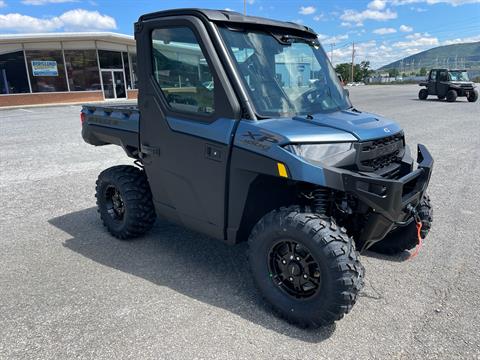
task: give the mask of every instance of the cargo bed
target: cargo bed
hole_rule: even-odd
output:
[[[82,136],[85,141],[92,145],[99,146],[113,144],[121,146],[131,158],[139,158],[139,123],[140,113],[136,104],[114,104],[110,105],[100,104],[88,104],[82,106],[81,114],[82,124]]]

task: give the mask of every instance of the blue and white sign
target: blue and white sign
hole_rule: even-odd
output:
[[[40,61],[35,60],[31,61],[33,76],[58,76],[58,71],[57,62],[55,61]]]

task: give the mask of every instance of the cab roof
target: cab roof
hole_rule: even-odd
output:
[[[184,8],[182,9],[175,9],[156,12],[151,13],[140,16],[138,22],[147,21],[161,17],[174,16],[196,16],[208,21],[233,25],[237,24],[242,26],[249,25],[253,27],[260,27],[281,28],[296,32],[300,32],[309,37],[316,37],[317,35],[312,28],[291,22],[286,22],[251,16],[246,16],[240,13],[232,11],[190,8]]]

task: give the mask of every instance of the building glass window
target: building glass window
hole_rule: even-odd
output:
[[[60,50],[30,50],[26,52],[29,73],[33,92],[55,92],[68,91],[62,53]]]
[[[30,92],[27,75],[25,67],[25,63],[23,51],[14,52],[0,55],[0,94],[28,93]]]
[[[125,73],[127,83],[127,87],[128,89],[132,89],[131,79],[130,72],[130,68],[128,58],[128,53],[124,52],[122,54],[123,58]]]
[[[120,52],[104,50],[98,50],[100,65],[101,69],[123,69],[122,60],[122,53]]]
[[[137,67],[137,58],[136,54],[132,53],[129,53],[130,57],[132,69],[132,81],[133,89],[137,89],[138,87]]]
[[[176,28],[157,29],[152,32],[153,74],[155,79],[162,90],[168,102],[172,108],[179,111],[209,114],[214,112],[214,80],[208,64],[197,39],[192,30],[186,27],[174,27]]]
[[[64,52],[67,69],[69,85],[71,91],[84,91],[101,90],[101,84],[99,74],[96,54],[96,50],[65,50]]]

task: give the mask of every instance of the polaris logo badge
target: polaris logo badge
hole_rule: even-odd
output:
[[[383,128],[384,132],[389,133],[392,131],[388,128],[384,128],[384,130]]]

